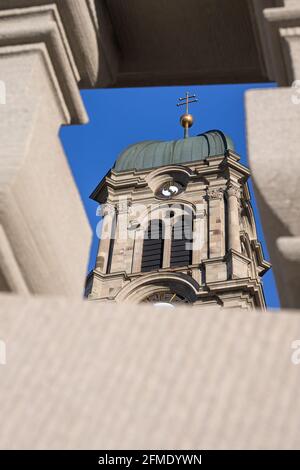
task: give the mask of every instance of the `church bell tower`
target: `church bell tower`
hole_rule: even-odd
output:
[[[256,228],[247,181],[250,174],[248,168],[239,163],[240,157],[234,150],[233,141],[220,130],[211,130],[194,137],[189,137],[189,129],[193,123],[193,118],[188,109],[189,104],[196,101],[196,97],[186,94],[185,98],[179,98],[178,106],[185,105],[186,109],[180,121],[184,131],[184,138],[176,141],[145,141],[131,145],[120,154],[114,166],[92,193],[91,198],[100,204],[102,213],[99,248],[95,269],[87,276],[86,295],[88,299],[98,301],[148,303],[172,308],[181,303],[193,306],[216,305],[224,307],[265,308],[261,277],[271,266],[264,258],[261,245],[257,238]]]

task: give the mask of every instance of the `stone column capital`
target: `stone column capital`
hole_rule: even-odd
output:
[[[207,199],[210,200],[222,200],[224,196],[225,189],[221,187],[217,188],[208,188],[207,191]]]
[[[229,183],[227,187],[227,193],[228,197],[234,196],[238,199],[242,198],[241,197],[241,188],[237,186],[232,183]]]
[[[101,214],[103,217],[115,214],[116,210],[116,206],[110,203],[106,203],[101,206]]]
[[[118,214],[128,214],[130,211],[131,206],[131,202],[127,199],[123,199],[125,200],[120,200],[117,204],[117,208]]]

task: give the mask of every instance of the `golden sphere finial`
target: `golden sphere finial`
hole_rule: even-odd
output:
[[[182,127],[187,128],[188,126],[188,128],[192,127],[194,120],[192,115],[188,113],[184,113],[180,118],[180,123]]]
[[[179,98],[178,101],[177,106],[180,106],[185,105],[186,107],[186,112],[180,118],[180,123],[181,125],[184,129],[184,138],[188,138],[188,129],[192,126],[194,121],[193,117],[189,112],[189,104],[199,101],[196,99],[196,95],[189,95],[189,92],[187,92],[185,97],[183,98]]]

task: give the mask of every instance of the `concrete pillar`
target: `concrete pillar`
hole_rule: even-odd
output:
[[[232,249],[240,253],[241,251],[240,233],[239,210],[239,206],[240,188],[230,184],[227,190],[227,200],[228,222],[228,249]]]
[[[260,3],[256,13],[258,22],[262,20],[261,36],[265,62],[270,71],[269,75],[281,88],[266,90],[249,90],[246,94],[247,135],[249,160],[253,178],[255,192],[268,249],[271,259],[282,307],[299,308],[300,304],[299,272],[300,268],[300,209],[299,178],[300,104],[300,19],[299,0],[284,0],[283,6],[264,9]]]
[[[82,295],[90,246],[91,232],[86,215],[58,136],[61,125],[86,123],[88,119],[79,91],[78,84],[81,80],[90,86],[96,77],[95,66],[87,67],[86,61],[98,63],[98,53],[95,49],[96,30],[92,22],[86,2],[70,1],[34,6],[28,1],[5,1],[1,2],[0,21],[0,102],[1,109],[0,132],[0,222],[3,237],[6,241],[6,262],[0,265],[0,277],[5,278],[10,291],[18,292],[25,291],[36,294]],[[91,48],[80,61],[75,51],[82,48],[81,40],[85,47],[90,44]],[[17,266],[19,271],[17,287],[9,282],[10,274]],[[85,27],[89,29],[88,40],[81,37]]]
[[[300,121],[300,106],[295,99],[295,90],[291,88],[280,88],[268,90],[249,90],[246,95],[247,129],[249,160],[252,171],[256,198],[259,207],[262,224],[276,280],[282,306],[290,308],[298,308],[300,304],[299,276],[295,277],[295,273],[300,271],[299,249],[295,246],[299,244],[300,228],[300,197],[299,174],[300,170],[299,161]],[[290,247],[293,247],[294,259],[291,255]]]
[[[9,241],[6,236],[3,228],[0,224],[0,263],[1,267],[0,280],[0,292],[6,291],[10,291],[19,294],[25,295],[29,293],[27,285],[24,279],[13,252],[10,245]]]

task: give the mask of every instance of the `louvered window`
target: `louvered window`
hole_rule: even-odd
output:
[[[164,242],[163,237],[163,225],[161,220],[152,220],[149,224],[148,229],[145,233],[143,248],[142,264],[141,271],[143,272],[150,271],[158,269],[162,267]]]
[[[193,223],[193,219],[191,214],[186,214],[176,219],[172,231],[172,238],[171,249],[170,266],[173,267],[184,266],[192,264],[192,255]]]

